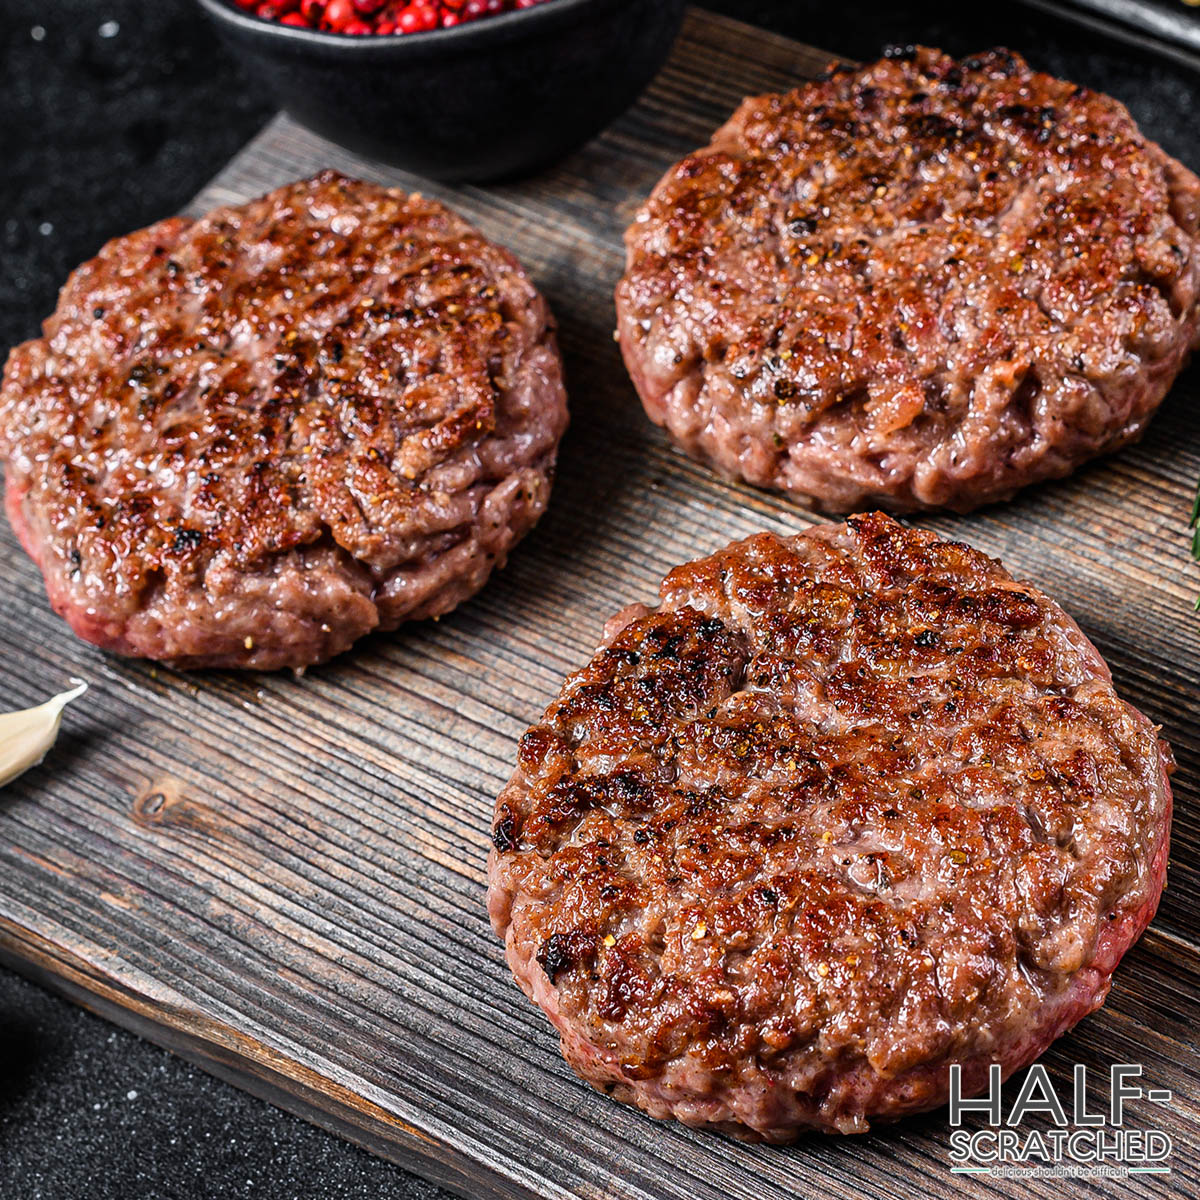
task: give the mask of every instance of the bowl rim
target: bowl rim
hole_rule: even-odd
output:
[[[200,5],[217,21],[230,25],[250,35],[277,39],[281,44],[322,46],[342,52],[367,53],[385,47],[393,49],[401,46],[439,48],[455,43],[464,44],[472,35],[476,38],[513,31],[516,26],[534,27],[535,22],[556,23],[578,11],[603,5],[621,3],[623,0],[548,0],[528,8],[488,16],[457,26],[420,32],[364,35],[331,32],[293,26],[258,17],[235,6],[232,0],[199,0]]]

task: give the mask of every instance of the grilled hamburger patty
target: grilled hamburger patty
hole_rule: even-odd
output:
[[[71,276],[41,337],[12,351],[0,390],[0,455],[5,460],[7,513],[23,544],[42,570],[51,602],[82,638],[114,651],[169,661],[179,666],[304,667],[343,651],[364,633],[447,612],[477,591],[546,507],[557,446],[567,421],[561,366],[548,308],[515,259],[435,201],[326,173],[193,222],[179,217],[115,240]]]
[[[1010,497],[1022,485],[1065,475],[1084,461],[1137,439],[1181,368],[1200,330],[1200,180],[1140,134],[1124,106],[1105,95],[1032,71],[1020,57],[1000,49],[958,61],[933,49],[909,49],[860,70],[835,65],[823,79],[786,94],[749,98],[706,147],[668,171],[627,233],[627,270],[616,291],[621,351],[647,411],[684,449],[726,474],[843,512],[870,502],[896,509],[943,507],[962,510]]]
[[[1104,1000],[1115,966],[1152,918],[1164,884],[1171,812],[1170,751],[1147,719],[1116,696],[1107,665],[1077,626],[1056,604],[979,552],[872,513],[786,539],[763,533],[668,574],[656,610],[636,605],[610,622],[602,647],[520,742],[518,769],[496,803],[488,907],[517,981],[557,1027],[568,1062],[594,1085],[652,1115],[780,1142],[808,1127],[848,1133],[946,1101],[949,1064],[961,1063],[966,1091],[984,1088],[989,1063],[1016,1071]]]

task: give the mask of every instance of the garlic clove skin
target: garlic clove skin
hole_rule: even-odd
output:
[[[29,769],[39,764],[54,744],[59,731],[63,709],[87,690],[88,684],[81,681],[71,690],[61,693],[39,706],[25,710],[0,715],[0,787],[8,784]]]

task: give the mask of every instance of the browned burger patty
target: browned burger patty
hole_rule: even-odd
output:
[[[649,415],[686,449],[726,474],[840,511],[875,502],[897,509],[943,507],[961,510],[1009,497],[1025,484],[1065,475],[1086,460],[1136,440],[1176,377],[1200,329],[1200,180],[1140,134],[1124,106],[1109,97],[1031,70],[1021,58],[1000,49],[959,61],[928,48],[899,53],[860,70],[841,67],[789,94],[749,98],[706,147],[669,170],[627,234],[627,271],[617,290],[618,327],[624,358]]]
[[[0,443],[10,521],[44,574],[51,603],[82,638],[114,651],[169,661],[179,666],[302,667],[336,655],[371,630],[444,613],[477,591],[546,507],[557,446],[567,421],[561,366],[548,308],[515,259],[435,201],[326,173],[193,222],[179,217],[115,240],[71,276],[41,337],[12,351],[0,391]]]
[[[779,1142],[808,1127],[847,1133],[946,1101],[949,1064],[961,1063],[967,1091],[984,1087],[989,1063],[1016,1071],[1104,1000],[1115,965],[1153,917],[1165,880],[1171,808],[1170,751],[1147,719],[1116,696],[1106,663],[1060,607],[980,553],[873,513],[787,539],[763,533],[668,574],[658,609],[630,608],[610,623],[603,646],[521,741],[517,771],[497,802],[488,906],[518,982],[558,1028],[567,1060],[589,1082],[653,1115]]]

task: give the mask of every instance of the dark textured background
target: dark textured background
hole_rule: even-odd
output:
[[[271,115],[271,102],[222,55],[190,0],[0,0],[0,349],[35,333],[67,272],[108,238],[178,210]],[[300,1197],[336,1200],[441,1197],[436,1189],[202,1073],[5,971],[0,971],[0,1196],[5,1200],[114,1200],[201,1197]],[[872,57],[884,43],[922,41],[962,53],[1000,42],[1024,53],[1036,64],[1114,93],[1128,104],[1144,128],[1192,166],[1200,166],[1200,78],[1187,63],[1080,27],[1024,4],[902,3],[865,0],[829,5],[789,0],[756,3],[710,0],[710,7],[854,58]]]

